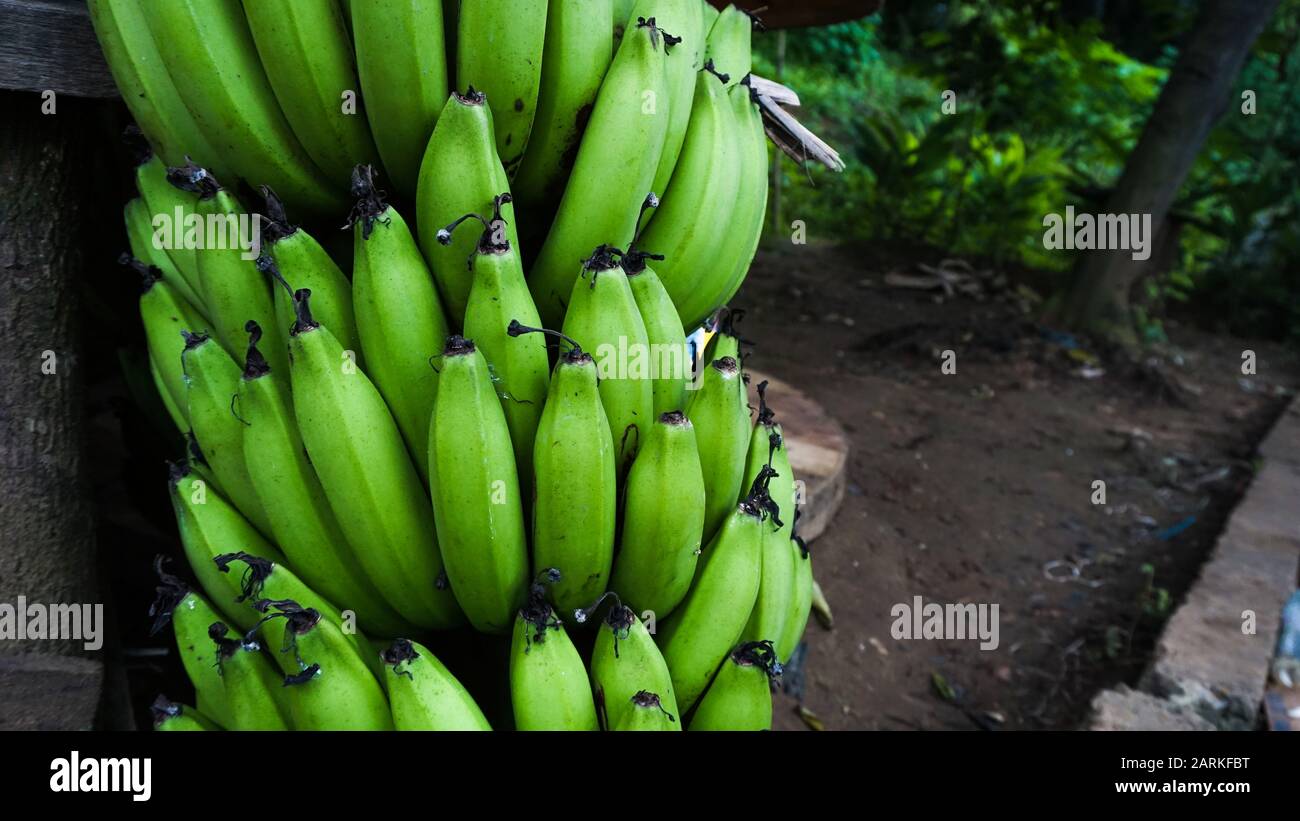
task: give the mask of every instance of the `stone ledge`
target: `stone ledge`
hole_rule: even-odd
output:
[[[104,672],[103,664],[98,660],[78,657],[41,654],[0,656],[0,731],[25,730],[89,730],[93,728],[99,703]]]

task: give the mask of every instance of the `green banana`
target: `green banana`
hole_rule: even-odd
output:
[[[119,261],[141,275],[143,286],[139,303],[141,316],[151,361],[156,365],[162,385],[171,404],[185,421],[180,429],[189,430],[189,407],[182,358],[186,343],[182,331],[199,331],[206,328],[206,323],[193,307],[165,280],[160,270],[144,264],[124,254]]]
[[[634,26],[636,21],[632,18],[632,12],[637,0],[612,0],[612,16],[613,42],[616,47],[622,40],[629,25]]]
[[[516,730],[543,730],[596,731],[599,726],[587,673],[581,657],[566,633],[563,623],[546,599],[543,586],[539,583],[532,586],[527,604],[518,612],[512,636],[510,671],[511,698]],[[560,580],[561,574],[556,570],[547,574],[552,582]]]
[[[680,159],[660,205],[639,240],[644,246],[666,255],[655,269],[687,328],[694,328],[711,310],[731,267],[715,274],[719,252],[726,245],[737,195],[740,159],[734,117],[723,83],[726,79],[713,72],[711,63],[696,75],[696,94]],[[707,290],[705,284],[716,280],[718,284]]]
[[[243,605],[243,589],[240,580],[221,571],[213,561],[226,551],[243,551],[279,564],[284,562],[283,556],[261,536],[248,520],[211,486],[185,465],[173,465],[170,478],[170,495],[185,554],[191,568],[207,596],[223,615],[242,629],[250,629],[257,621],[257,615]]]
[[[463,221],[473,218],[483,223],[484,229],[470,264],[474,278],[464,317],[464,335],[473,340],[487,362],[503,408],[514,451],[522,499],[531,498],[534,443],[547,398],[549,379],[549,358],[544,339],[532,336],[520,337],[507,332],[513,321],[536,326],[540,320],[526,283],[518,253],[506,237],[501,208],[512,200],[509,193],[495,197],[491,222],[476,213],[462,217],[439,233],[439,242],[449,243],[454,230]]]
[[[653,426],[627,477],[624,493],[621,536],[611,584],[635,608],[652,611],[660,620],[673,611],[685,596],[691,584],[701,549],[705,502],[705,489],[694,427],[681,411],[663,413]]]
[[[679,705],[689,710],[699,698],[728,652],[736,645],[749,618],[757,598],[761,577],[761,554],[763,530],[770,503],[766,489],[760,480],[745,501],[735,506],[716,536],[707,545],[690,591],[671,617],[661,625],[660,642],[664,658],[672,675],[673,688]]]
[[[148,246],[153,249],[148,257],[137,255],[146,260],[159,255],[169,258],[194,295],[192,305],[206,313],[198,270],[197,252],[190,242],[190,225],[194,224],[198,200],[196,194],[179,188],[171,182],[168,167],[155,155],[136,167],[136,185],[138,193],[146,206],[141,225],[136,227],[141,239],[148,237]],[[171,231],[164,230],[169,223]],[[159,226],[153,223],[159,219]]]
[[[262,219],[262,249],[256,264],[259,271],[271,278],[277,328],[284,330],[292,326],[295,318],[292,295],[298,289],[306,288],[314,294],[313,310],[320,323],[332,332],[346,350],[353,352],[359,365],[364,367],[356,325],[353,305],[352,284],[322,246],[304,230],[289,223],[282,202],[268,187],[262,187],[266,214]]]
[[[331,187],[342,188],[356,163],[377,161],[378,154],[363,112],[357,109],[361,89],[344,11],[337,0],[244,0],[243,6],[258,54],[281,111],[305,151],[331,182]],[[351,109],[345,108],[347,94],[351,94]]]
[[[681,727],[677,716],[665,708],[658,694],[643,690],[637,692],[629,701],[628,710],[620,721],[610,729],[616,731],[680,731]]]
[[[498,194],[510,191],[507,175],[496,152],[492,116],[485,95],[471,88],[463,95],[453,91],[445,105],[430,138],[420,168],[416,201],[417,225],[421,247],[435,279],[453,328],[462,327],[473,276],[468,263],[476,250],[476,241],[471,235],[462,235],[446,245],[436,240],[440,230],[463,214],[488,212]],[[507,239],[513,247],[519,248],[513,205],[506,204],[501,211],[507,226]]]
[[[637,452],[641,438],[652,423],[653,393],[650,370],[651,351],[647,333],[626,275],[617,262],[614,249],[601,245],[583,265],[583,273],[574,283],[568,309],[564,317],[562,332],[593,355],[600,378],[598,386],[618,460],[617,471],[621,479]]]
[[[781,667],[771,641],[744,642],[729,654],[696,709],[688,730],[762,731],[772,729],[772,701],[770,680],[781,675]]]
[[[214,731],[222,729],[205,716],[195,707],[171,701],[160,694],[151,705],[150,709],[153,717],[153,730],[158,731]]]
[[[720,72],[729,75],[728,88],[734,85],[752,71],[752,33],[755,23],[750,14],[734,5],[729,5],[719,16],[708,32],[705,51],[705,60],[712,60]]]
[[[425,646],[399,637],[382,654],[394,726],[396,730],[460,731],[491,730],[490,725],[470,694],[440,661]]]
[[[591,110],[613,57],[613,6],[610,0],[550,0],[546,24],[546,33],[537,110],[527,148],[513,178],[512,189],[527,224],[544,223],[536,226],[544,232],[544,224],[561,197]]]
[[[413,200],[424,150],[448,95],[449,86],[442,0],[369,0],[352,5],[351,17],[358,73],[370,127],[387,175],[404,198]]]
[[[263,327],[267,334],[266,352],[272,365],[280,370],[286,369],[288,364],[282,331],[276,321],[270,285],[242,246],[254,238],[242,234],[252,231],[253,216],[203,168],[192,166],[169,169],[168,174],[174,185],[199,194],[195,212],[205,224],[223,226],[224,242],[214,237],[217,247],[203,246],[196,251],[199,291],[220,343],[232,357],[243,350],[245,339],[244,325],[251,319]],[[208,235],[216,235],[216,230],[209,230]]]
[[[782,636],[777,645],[778,657],[787,662],[802,640],[809,617],[813,595],[813,579],[811,554],[809,549],[802,539],[796,535],[790,541],[794,567],[791,606]]]
[[[535,439],[532,532],[533,566],[555,568],[562,576],[551,585],[551,596],[560,612],[569,613],[600,596],[607,589],[613,557],[617,503],[615,452],[597,384],[596,362],[571,339],[571,350],[560,354]],[[509,332],[512,337],[540,331],[512,321]]]
[[[257,604],[271,619],[283,617],[285,621],[286,651],[292,654],[300,672],[284,678],[293,727],[300,730],[392,730],[394,726],[387,699],[381,685],[338,628],[314,608],[305,608],[290,600],[263,600]]]
[[[632,610],[620,602],[615,594],[607,593],[592,606],[575,614],[575,621],[585,623],[608,596],[616,601],[603,619],[598,631],[590,662],[591,684],[603,727],[611,729],[621,724],[631,711],[631,701],[637,692],[648,689],[659,694],[666,710],[673,715],[678,715],[678,704],[670,671],[659,648],[646,627]]]
[[[661,31],[649,21],[638,21],[635,30],[628,30],[602,84],[576,156],[572,172],[552,225],[530,272],[529,283],[543,321],[551,328],[560,324],[581,268],[581,260],[599,245],[621,246],[634,236],[642,202],[651,188],[663,149],[669,121],[669,102],[665,68],[665,44]]]
[[[149,361],[149,367],[152,380],[167,413],[179,432],[184,433],[188,431],[188,422],[184,412],[175,404],[155,361],[150,356]]]
[[[164,251],[154,248],[152,241],[152,230],[147,206],[142,198],[132,198],[124,208],[124,217],[131,255],[145,264],[157,269],[162,278],[187,304],[193,313],[202,315],[202,300],[181,275],[171,259]]]
[[[148,611],[153,620],[149,635],[156,635],[171,623],[179,657],[187,676],[194,688],[197,707],[215,723],[221,726],[228,726],[230,713],[223,685],[217,669],[214,649],[208,637],[209,626],[223,618],[208,600],[177,577],[163,570],[164,557],[158,556],[153,566],[159,577],[155,600]]]
[[[290,600],[318,611],[332,624],[337,626],[356,652],[359,659],[363,660],[379,680],[383,678],[380,664],[369,646],[367,638],[355,624],[366,614],[359,614],[349,608],[347,616],[334,604],[309,587],[285,565],[241,551],[216,555],[212,561],[220,573],[231,575],[232,564],[238,562],[245,567],[238,579],[240,593],[237,600],[251,611],[259,614],[258,603],[264,600]],[[284,654],[286,623],[273,620],[263,620],[260,627],[267,639],[267,645],[286,674],[295,674],[301,668]]]
[[[311,318],[308,290],[299,290],[296,297],[297,320],[290,332],[291,384],[295,415],[307,453],[348,543],[372,583],[403,618],[420,628],[447,628],[460,623],[460,615],[450,593],[438,584],[443,571],[431,512],[397,426],[378,391],[363,372],[350,363],[336,338]]]
[[[733,269],[717,302],[723,305],[732,299],[742,284],[758,249],[766,218],[769,178],[768,142],[759,110],[753,100],[747,77],[741,84],[728,91],[739,130],[744,142],[741,148],[740,179],[735,211],[732,216],[732,228],[728,231],[729,246],[719,254],[724,263],[718,269],[725,270],[728,264]]]
[[[696,75],[703,67],[706,32],[703,28],[703,10],[699,0],[639,0],[631,14],[630,19],[642,18],[652,20],[665,31],[675,36],[667,49],[665,66],[666,70],[669,105],[669,123],[662,155],[650,190],[660,193],[665,192],[677,163],[687,132],[696,86]]]
[[[323,181],[321,171],[308,155],[288,124],[262,67],[239,0],[141,0],[141,5],[163,63],[200,130],[209,138],[224,164],[249,183],[270,185],[298,208],[318,216],[334,212],[342,208],[341,181],[336,189]]]
[[[510,630],[515,612],[527,595],[528,579],[527,541],[517,472],[505,417],[493,386],[486,361],[471,340],[452,335],[440,359],[439,389],[430,425],[428,456],[431,494],[438,538],[452,592],[473,626],[482,632],[503,634]]]
[[[704,23],[703,30],[706,36],[710,31],[720,15],[720,10],[708,0],[701,0],[701,5]]]
[[[210,625],[209,636],[214,645],[218,666],[230,711],[230,730],[256,731],[261,730],[286,730],[290,728],[287,703],[281,704],[283,687],[273,667],[262,653],[260,644],[251,638],[232,635],[226,624],[218,621]]]
[[[247,423],[239,414],[236,401],[241,370],[217,342],[205,334],[187,334],[182,359],[188,391],[188,419],[207,461],[221,486],[239,510],[264,534],[271,534],[270,519],[250,480],[242,442],[243,430]]]
[[[362,624],[380,635],[395,635],[410,629],[410,625],[393,611],[367,577],[351,550],[304,448],[296,422],[286,374],[273,373],[256,346],[261,329],[250,322],[251,340],[239,392],[239,408],[248,424],[242,441],[249,477],[270,519],[272,535],[303,580],[331,601],[357,613]],[[291,598],[302,602],[301,593],[272,594],[271,598]],[[316,607],[316,603],[307,600],[306,605]]]
[[[690,398],[686,413],[695,427],[706,493],[706,503],[703,537],[706,542],[712,538],[729,514],[734,511],[735,501],[741,492],[751,428],[743,372],[734,358],[726,357],[714,361],[706,367],[700,388]]]
[[[665,413],[684,408],[686,403],[686,387],[691,365],[681,319],[672,300],[655,271],[647,265],[647,260],[661,260],[661,256],[630,249],[622,258],[621,265],[630,286],[634,300],[646,329],[650,355],[652,402],[652,411],[656,418]]]
[[[736,327],[745,314],[744,310],[722,307],[706,324],[712,332],[709,338],[702,358],[702,362],[712,362],[729,356],[743,366],[743,353],[741,349],[741,341]]]
[[[175,84],[165,68],[149,27],[144,9],[134,0],[89,0],[88,7],[92,24],[115,82],[133,118],[147,136],[155,151],[169,164],[177,165],[185,161],[187,155],[206,163],[224,176],[227,172],[208,137],[191,116]]]
[[[490,0],[462,0],[458,19],[456,75],[458,86],[473,87],[486,94],[492,106],[496,150],[508,175],[513,176],[529,140],[537,107],[543,64],[544,43],[547,32],[547,0],[513,0],[508,4]]]
[[[386,203],[374,184],[373,169],[359,165],[353,176],[353,193],[359,198],[352,214],[354,257],[352,296],[357,328],[368,371],[390,409],[421,477],[427,481],[427,442],[429,422],[438,388],[438,373],[431,363],[441,350],[448,334],[447,320],[434,281],[402,215]]]
[[[775,643],[782,640],[790,611],[795,583],[793,552],[789,549],[795,497],[794,482],[781,428],[764,398],[768,382],[764,381],[758,385],[759,405],[758,420],[753,432],[745,472],[745,484],[750,487],[761,475],[765,474],[773,504],[771,520],[764,528],[762,554],[762,577],[758,599],[742,637],[746,641],[770,640]]]

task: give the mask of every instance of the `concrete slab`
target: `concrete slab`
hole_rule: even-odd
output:
[[[0,701],[0,731],[21,730],[92,730],[99,703],[104,670],[101,661],[79,657],[32,653],[34,654],[0,656],[0,692],[5,696]],[[57,710],[52,710],[50,705],[57,705]]]
[[[1104,690],[1095,697],[1092,703],[1092,717],[1088,729],[1102,731],[1139,731],[1184,730],[1203,731],[1215,729],[1214,725],[1190,710],[1143,692],[1133,690],[1123,685],[1116,689]]]

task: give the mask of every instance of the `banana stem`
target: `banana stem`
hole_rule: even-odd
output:
[[[201,199],[206,200],[213,197],[222,190],[222,186],[208,170],[187,159],[186,164],[182,166],[168,167],[166,173],[166,178],[168,182],[179,189],[196,195]]]
[[[728,74],[719,72],[716,68],[713,60],[709,59],[704,65],[702,70],[706,71],[716,77],[724,86],[730,83],[730,75]]]
[[[552,336],[571,345],[571,350],[565,354],[573,360],[586,356],[577,341],[559,331],[543,328],[526,326],[518,322],[518,320],[512,319],[507,329],[507,334],[513,338],[528,333],[540,333]],[[557,577],[551,581],[558,581]]]
[[[244,327],[249,334],[250,338],[246,356],[246,363],[242,378],[250,381],[266,375],[271,371],[270,365],[257,347],[263,333],[259,324],[254,320],[249,320]]]
[[[302,333],[310,331],[320,327],[319,323],[315,322],[310,311],[309,301],[311,294],[310,289],[300,289],[292,294],[295,313],[295,321],[290,330],[291,336],[297,336]]]
[[[127,252],[123,252],[118,259],[119,264],[131,269],[141,276],[142,282],[142,293],[147,293],[153,286],[157,282],[163,278],[161,270],[155,266],[149,265],[137,259]]]
[[[159,584],[155,589],[156,596],[148,611],[153,620],[150,629],[150,636],[156,635],[170,622],[173,612],[183,598],[190,592],[190,588],[182,579],[165,571],[163,567],[166,558],[160,554],[155,559],[154,568],[159,577]]]

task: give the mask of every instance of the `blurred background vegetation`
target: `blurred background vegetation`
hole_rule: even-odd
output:
[[[1199,6],[1194,0],[974,2],[907,0],[862,21],[759,37],[754,71],[797,88],[804,104],[797,115],[841,152],[848,166],[842,176],[781,161],[782,225],[800,218],[815,238],[921,243],[994,266],[1038,269],[1064,281],[1074,254],[1043,248],[1043,217],[1073,204],[1079,211],[1100,212],[1146,122]],[[1300,0],[1285,0],[1253,48],[1230,101],[1171,210],[1181,225],[1180,248],[1170,267],[1142,282],[1133,297],[1138,328],[1149,341],[1163,338],[1161,318],[1172,310],[1234,333],[1300,340]],[[1256,114],[1241,117],[1242,91],[1254,91]],[[943,111],[948,90],[956,113]]]

